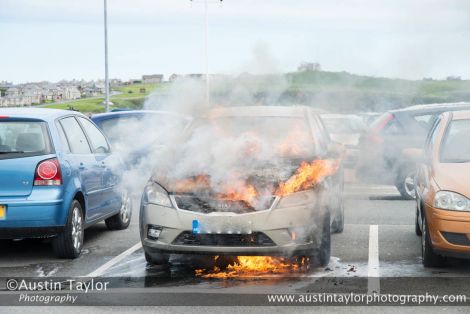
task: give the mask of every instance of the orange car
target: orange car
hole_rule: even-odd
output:
[[[417,176],[415,181],[417,198],[416,223],[416,234],[422,236],[422,248],[423,266],[428,267],[437,267],[443,264],[445,255],[460,258],[470,258],[470,111],[460,111],[458,112],[448,112],[441,115],[434,125],[429,134],[423,151],[415,151],[415,156],[419,156]]]

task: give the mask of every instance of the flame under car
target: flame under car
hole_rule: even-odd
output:
[[[224,162],[223,170],[215,173],[211,164],[199,168],[196,162],[183,177],[178,169],[186,167],[183,157],[175,159],[175,174],[160,171],[154,174],[146,186],[142,199],[140,229],[147,262],[154,264],[168,263],[170,254],[178,254],[286,256],[305,256],[319,265],[326,265],[330,257],[330,232],[341,232],[344,224],[342,195],[343,179],[339,150],[331,143],[321,120],[311,109],[303,107],[238,107],[214,110],[208,117],[196,119],[179,145],[181,156],[195,154],[181,149],[201,134],[201,129],[208,131],[202,136],[206,141],[196,153],[206,154],[217,163],[221,157],[210,155],[218,153],[210,147],[220,145],[221,140],[232,144],[236,149],[225,153],[231,162]]]

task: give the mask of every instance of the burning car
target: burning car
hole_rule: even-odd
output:
[[[204,117],[196,118],[175,146],[168,154],[169,163],[162,162],[149,181],[143,193],[140,218],[140,231],[146,259],[151,264],[168,264],[170,254],[185,254],[263,256],[294,256],[307,257],[317,265],[327,265],[330,257],[330,232],[341,232],[344,226],[343,193],[342,146],[331,142],[320,117],[307,107],[252,106],[245,107],[216,108]]]

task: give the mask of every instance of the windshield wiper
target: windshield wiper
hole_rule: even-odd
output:
[[[23,151],[0,151],[0,154],[22,154],[26,152]]]

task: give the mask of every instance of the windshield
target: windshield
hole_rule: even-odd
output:
[[[0,121],[0,159],[5,159],[23,157],[27,157],[50,154],[52,151],[47,130],[47,126],[45,122],[17,121]]]
[[[341,133],[362,133],[365,129],[365,125],[361,118],[355,117],[334,117],[322,116],[325,126],[329,132],[329,133],[334,134]]]
[[[306,119],[294,117],[216,117],[218,118],[196,120],[190,130],[191,141],[200,138],[208,145],[214,146],[221,142],[225,143],[229,142],[234,146],[238,146],[237,151],[239,155],[254,156],[268,159],[273,157],[292,159],[309,157],[316,155],[315,142]]]
[[[470,162],[470,147],[469,143],[470,133],[470,120],[456,120],[451,122],[444,140],[442,145],[440,154],[442,163],[451,163]]]

